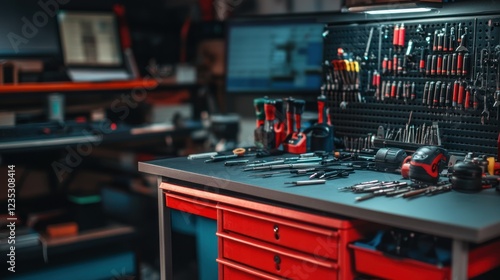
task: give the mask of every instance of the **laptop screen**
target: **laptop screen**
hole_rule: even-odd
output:
[[[58,15],[60,37],[64,61],[66,66],[111,67],[118,67],[123,65],[123,58],[117,24],[115,16],[112,12],[107,13],[103,12],[77,12],[61,11]]]

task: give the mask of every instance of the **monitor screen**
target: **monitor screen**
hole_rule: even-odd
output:
[[[0,58],[22,58],[26,57],[35,58],[58,58],[60,52],[55,11],[40,4],[41,1],[11,0],[2,0],[0,11]]]
[[[63,54],[64,62],[66,66],[107,66],[114,67],[122,65],[123,61],[117,24],[115,16],[112,12],[108,13],[100,12],[77,12],[61,11],[58,15],[60,37]]]
[[[227,68],[226,89],[228,93],[258,93],[263,94],[285,92],[317,92],[321,85],[322,79],[323,35],[324,25],[320,23],[302,20],[273,20],[271,21],[236,21],[228,23],[227,60]]]

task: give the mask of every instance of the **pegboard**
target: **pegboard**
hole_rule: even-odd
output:
[[[500,59],[500,18],[484,16],[482,17],[456,17],[401,21],[383,21],[354,24],[329,24],[326,28],[329,34],[325,37],[324,58],[324,81],[323,93],[327,96],[332,120],[337,137],[364,137],[368,134],[376,134],[380,126],[395,133],[401,129],[407,131],[403,140],[401,136],[393,142],[416,142],[414,137],[409,137],[418,129],[435,124],[439,129],[439,144],[450,151],[496,155],[499,126],[499,113],[495,103],[500,85],[497,84]],[[342,72],[339,66],[333,61],[347,61],[356,62],[359,69],[358,76],[354,76],[355,66]],[[404,40],[394,40],[395,25],[404,27],[405,33]],[[401,66],[387,71],[388,60]],[[342,73],[352,75],[344,79]],[[370,40],[370,45],[367,52],[367,45]],[[377,82],[377,72],[380,76]],[[448,46],[453,42],[453,47]]]

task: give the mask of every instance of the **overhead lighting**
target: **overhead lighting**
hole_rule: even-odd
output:
[[[434,1],[410,1],[400,0],[396,1],[392,0],[381,1],[375,0],[346,0],[346,6],[348,12],[361,12],[369,14],[384,14],[405,13],[409,13],[428,12],[438,8],[442,7],[442,3],[440,0]]]

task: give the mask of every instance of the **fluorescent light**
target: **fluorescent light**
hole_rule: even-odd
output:
[[[381,1],[371,0],[371,5],[369,0],[365,5],[358,5],[357,0],[351,0],[353,1],[346,0],[346,11],[358,13],[361,12],[369,14],[381,15],[382,14],[409,13],[425,12],[429,12],[435,9],[442,8],[442,2],[430,2],[418,0],[407,1],[395,0],[385,0],[386,2]]]
[[[372,10],[364,11],[364,13],[375,15],[385,14],[404,13],[411,13],[424,12],[428,12],[432,10],[431,8],[407,8],[403,9],[394,9],[376,10]]]

